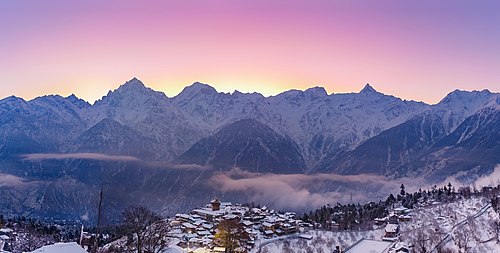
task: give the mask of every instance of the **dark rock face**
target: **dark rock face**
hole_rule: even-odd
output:
[[[193,145],[190,149],[180,156],[178,161],[182,163],[187,163],[208,164],[218,168],[222,168],[226,169],[234,167],[238,167],[258,172],[287,173],[303,173],[306,168],[305,164],[296,144],[291,140],[274,132],[271,128],[253,119],[244,119],[233,123],[223,128],[215,134],[200,141]]]

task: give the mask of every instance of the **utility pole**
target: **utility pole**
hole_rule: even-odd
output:
[[[94,246],[92,251],[93,253],[97,253],[97,252],[99,245],[100,228],[101,222],[101,211],[103,195],[103,189],[101,188],[99,199],[98,211],[97,224],[96,234],[94,242]]]

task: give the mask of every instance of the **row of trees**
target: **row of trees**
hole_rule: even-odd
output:
[[[334,223],[339,230],[367,229],[371,227],[375,218],[382,218],[388,215],[389,210],[397,205],[401,205],[407,208],[413,208],[419,203],[439,202],[444,203],[451,202],[459,198],[467,198],[477,195],[489,196],[493,194],[491,188],[487,187],[479,190],[475,187],[462,187],[457,191],[451,183],[442,187],[435,186],[428,190],[422,190],[412,193],[407,193],[403,184],[400,186],[400,193],[396,196],[389,194],[385,201],[371,202],[362,205],[359,203],[342,204],[338,202],[335,206],[327,205],[305,214],[301,217],[302,220],[313,224],[315,228],[320,228],[331,231],[334,227]]]

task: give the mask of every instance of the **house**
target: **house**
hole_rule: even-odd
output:
[[[364,238],[347,248],[344,252],[347,253],[386,253],[393,244],[392,242],[382,241],[377,240],[365,239]]]
[[[381,218],[376,218],[374,219],[375,223],[375,224],[380,225],[386,224],[388,222],[389,218],[388,217],[385,217]]]
[[[309,234],[301,234],[300,233],[299,238],[309,240],[313,239],[313,235]]]
[[[265,230],[264,232],[264,236],[268,238],[269,238],[273,237],[274,233],[272,230]]]
[[[211,201],[211,205],[212,211],[216,211],[220,210],[221,204],[221,203],[216,197],[215,199]]]
[[[296,226],[294,226],[288,223],[285,223],[280,226],[280,227],[284,234],[290,234],[294,233],[298,231],[298,227]]]
[[[399,225],[395,224],[387,224],[385,228],[385,235],[384,237],[392,238],[397,236],[399,231]]]
[[[71,242],[67,243],[56,243],[51,245],[47,245],[35,250],[30,252],[31,253],[87,253],[82,247],[75,242]]]
[[[276,224],[268,222],[263,222],[262,225],[262,230],[267,231],[265,230],[269,230],[274,231],[276,228],[277,227]]]
[[[394,213],[399,215],[402,214],[406,214],[410,212],[410,209],[406,208],[401,206],[402,207],[395,208],[393,209]]]
[[[214,247],[212,251],[212,252],[217,253],[224,253],[225,251],[225,247]]]
[[[388,218],[388,222],[391,224],[398,224],[399,218],[396,214],[390,214]]]
[[[411,221],[412,217],[409,215],[401,215],[398,217],[400,222],[404,222]]]
[[[396,253],[408,253],[410,252],[409,248],[406,244],[400,243],[401,244],[397,244],[394,249]]]
[[[183,222],[181,226],[184,231],[188,233],[192,233],[195,232],[197,227],[194,225],[190,223],[185,222],[184,224]]]
[[[190,212],[197,215],[208,221],[212,221],[223,216],[223,212],[222,212],[219,210],[214,211],[214,210],[207,208],[198,208],[200,209],[195,209]]]

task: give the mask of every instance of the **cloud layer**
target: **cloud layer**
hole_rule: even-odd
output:
[[[109,155],[97,153],[36,153],[34,154],[27,154],[20,156],[25,160],[31,161],[52,160],[78,159],[92,160],[111,161],[142,161],[139,158],[131,156],[113,155]]]
[[[420,189],[430,189],[433,185],[442,186],[447,185],[450,181],[454,186],[466,185],[457,179],[457,176],[450,177],[442,182],[432,185],[419,178],[402,178],[392,179],[384,176],[372,174],[346,175],[319,173],[307,175],[303,174],[284,174],[256,173],[242,170],[237,167],[229,171],[215,174],[211,177],[209,182],[216,188],[224,192],[233,192],[246,193],[253,201],[272,205],[277,208],[300,210],[315,208],[328,204],[333,204],[339,202],[349,202],[351,198],[355,202],[363,202],[374,199],[386,198],[390,193],[397,193],[401,184],[404,184],[407,192],[414,192]],[[492,185],[497,185],[500,181],[500,164],[490,175],[484,175],[472,183],[478,187]]]
[[[11,186],[9,187],[15,186],[19,186],[24,184],[25,182],[25,180],[21,178],[10,174],[6,174],[0,173],[0,187],[7,186]]]
[[[380,175],[365,174],[355,175],[321,174],[303,175],[305,174],[284,174],[254,173],[235,168],[227,172],[215,174],[210,181],[214,186],[225,192],[247,192],[255,202],[271,204],[278,208],[288,208],[296,210],[307,208],[313,208],[332,203],[349,201],[351,197],[354,202],[366,200],[368,197],[362,187],[377,187],[387,189],[398,189],[402,182],[410,183],[409,179],[404,178],[396,180],[392,180]],[[321,191],[321,184],[337,185],[339,187],[334,191]],[[356,185],[357,187],[347,189],[349,185]],[[333,187],[327,187],[329,190]]]

